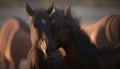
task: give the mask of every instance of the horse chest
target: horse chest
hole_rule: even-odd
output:
[[[69,66],[73,69],[77,67],[81,66],[81,63],[82,65],[84,61],[84,57],[80,55],[79,54],[78,50],[73,46],[74,47],[69,48],[69,51],[66,56],[66,61]]]

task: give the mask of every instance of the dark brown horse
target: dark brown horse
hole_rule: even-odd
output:
[[[27,12],[31,17],[30,30],[31,40],[32,46],[29,52],[27,59],[27,69],[61,69],[61,68],[63,69],[64,66],[61,65],[65,65],[63,63],[64,59],[63,61],[63,56],[61,54],[60,50],[57,50],[56,52],[56,47],[52,39],[51,32],[51,21],[49,17],[54,13],[55,9],[52,8],[54,8],[54,4],[51,4],[53,5],[49,8],[48,9],[40,8],[42,9],[33,10],[27,3],[26,8]]]
[[[87,62],[89,58],[91,57],[87,55],[88,57],[88,59],[87,59],[85,54],[87,53],[84,51],[88,50],[88,52],[90,52],[91,48],[88,49],[84,48],[80,49],[80,47],[76,47],[77,41],[75,45],[74,39],[78,40],[79,43],[80,41],[80,46],[94,46],[96,45],[91,45],[90,40],[86,34],[82,31],[80,26],[78,24],[74,24],[70,25],[68,25],[72,23],[69,22],[77,23],[74,21],[70,21],[70,18],[68,18],[72,16],[68,15],[68,13],[70,13],[68,10],[62,11],[58,9],[55,14],[50,17],[55,21],[51,24],[53,24],[52,29],[52,34],[55,42],[58,47],[63,47],[65,49],[66,53],[66,61],[68,65],[68,69],[79,69],[75,67],[79,67],[81,69],[95,69],[93,68],[98,69],[119,69],[120,67],[119,65],[120,61],[120,49],[106,48],[98,50],[97,49],[96,56],[91,58],[96,59],[94,60],[89,61],[89,63]],[[94,63],[89,66],[90,61],[91,62],[95,62],[97,64],[94,64]],[[120,43],[115,46],[119,47],[120,45]],[[78,37],[73,37],[72,35],[76,35]],[[81,37],[79,41],[79,39],[76,39],[78,38],[80,37]],[[76,31],[78,30],[77,29],[79,30],[80,27],[80,31]],[[93,55],[89,53],[92,56],[95,56]],[[67,12],[67,16],[66,18],[66,14]],[[74,33],[75,31],[75,34],[72,33]],[[77,35],[80,34],[82,35]],[[73,31],[74,29],[74,32]],[[87,44],[84,44],[85,43]],[[93,48],[94,50],[94,47]],[[77,48],[79,49],[76,49]]]
[[[9,19],[3,24],[1,28],[0,39],[0,51],[2,59],[2,69],[8,69],[10,63],[10,65],[11,69],[17,69],[19,68],[19,64],[21,59],[26,59],[27,57],[28,52],[31,46],[30,38],[29,33],[30,32],[29,27],[24,21],[18,18],[14,17],[14,18]]]
[[[76,19],[71,15],[70,11],[70,7],[67,8],[63,11],[58,9],[54,14],[54,15],[51,16],[51,19],[55,20],[54,21],[52,25],[52,35],[55,42],[58,48],[60,47],[64,47],[63,48],[66,52],[66,56],[65,58],[68,69],[97,69],[96,66],[97,66],[96,61],[96,49],[95,45],[91,43],[89,37],[85,34],[83,30],[79,29],[79,25],[77,19]]]
[[[89,25],[81,24],[81,27],[84,31],[85,29],[85,31],[88,35],[92,41],[97,47],[98,49],[105,48],[119,48],[115,46],[117,45],[116,44],[120,42],[120,15],[116,15],[113,14],[105,16],[97,22],[93,24]]]

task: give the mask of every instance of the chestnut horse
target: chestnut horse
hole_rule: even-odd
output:
[[[89,25],[81,24],[81,27],[84,31],[85,29],[85,31],[88,35],[94,44],[96,45],[98,49],[105,48],[119,48],[116,44],[120,42],[120,15],[116,15],[113,14],[105,16],[103,18],[96,23]]]
[[[2,59],[2,69],[8,69],[10,63],[10,65],[11,69],[17,69],[19,68],[19,64],[21,59],[26,59],[27,57],[28,52],[31,46],[30,37],[29,33],[30,33],[29,27],[24,21],[19,18],[14,17],[9,19],[2,25],[1,29],[0,38],[0,52]]]
[[[52,39],[51,32],[50,27],[51,29],[51,22],[49,17],[53,14],[55,10],[54,7],[54,2],[51,7],[47,9],[42,8],[34,10],[27,4],[26,6],[26,10],[28,14],[28,16],[29,14],[31,18],[30,29],[31,40],[32,46],[29,52],[27,59],[27,64],[26,68],[29,69],[63,69],[64,67],[64,62],[63,57],[61,52],[60,51],[62,50],[56,50],[56,47]]]
[[[94,44],[92,44],[89,38],[83,30],[79,29],[80,27],[79,28],[79,23],[78,23],[79,21],[72,16],[70,12],[70,7],[66,8],[63,12],[63,10],[59,10],[59,9],[54,13],[55,14],[51,16],[51,19],[55,21],[53,22],[52,23],[52,30],[51,28],[53,38],[57,46],[57,48],[62,47],[64,47],[62,48],[66,51],[66,55],[65,59],[68,69],[98,69],[97,66],[96,58],[96,54],[97,50]]]

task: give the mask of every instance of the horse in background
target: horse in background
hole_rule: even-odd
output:
[[[26,68],[29,69],[64,69],[64,65],[63,62],[64,64],[63,56],[60,49],[56,50],[56,47],[53,40],[52,39],[51,32],[50,27],[51,29],[51,22],[49,17],[53,14],[55,9],[54,8],[54,3],[47,9],[42,8],[34,10],[27,4],[26,5],[26,10],[28,14],[31,18],[30,29],[30,33],[32,46],[29,52],[27,59],[27,64]]]
[[[116,45],[119,43],[120,43],[120,15],[116,15],[113,14],[105,16],[97,22],[93,24],[88,25],[86,24],[82,24],[80,25],[81,27],[87,34],[90,38],[93,43],[95,44],[98,49],[107,48],[120,48],[120,47]]]
[[[51,30],[53,38],[57,46],[57,48],[61,47],[65,50],[66,54],[65,59],[67,65],[67,69],[98,69],[97,66],[96,58],[96,54],[97,50],[95,45],[91,43],[90,39],[89,38],[83,30],[79,29],[80,27],[79,28],[79,23],[78,23],[79,21],[72,16],[70,11],[70,7],[69,7],[64,10],[58,10],[60,9],[56,10],[56,11],[51,17],[52,21],[53,19],[54,21],[52,24],[52,28]]]
[[[2,60],[2,69],[9,69],[9,64],[11,68],[12,69],[17,69],[19,68],[19,64],[21,59],[26,59],[27,57],[28,52],[31,46],[30,37],[29,33],[30,33],[29,27],[24,21],[19,18],[15,17],[9,19],[2,25],[1,29],[0,38],[0,52]]]

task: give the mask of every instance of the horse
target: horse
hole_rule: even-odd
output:
[[[97,49],[96,56],[92,58],[97,60],[94,60],[96,64],[91,65],[93,66],[93,67],[89,67],[89,64],[86,64],[86,61],[84,61],[85,59],[87,57],[83,57],[85,56],[84,54],[80,56],[79,55],[78,53],[82,54],[83,53],[85,52],[80,49],[79,51],[78,51],[79,47],[77,47],[78,49],[75,48],[76,45],[72,42],[74,42],[71,35],[73,35],[74,32],[70,31],[68,31],[74,29],[75,33],[74,35],[78,36],[76,39],[80,37],[81,37],[81,40],[78,39],[79,42],[83,42],[79,45],[84,45],[85,47],[87,43],[85,44],[81,44],[85,42],[83,41],[89,42],[90,40],[87,35],[86,39],[85,37],[86,35],[84,30],[82,30],[82,28],[77,24],[74,25],[74,24],[71,23],[75,23],[77,23],[73,21],[69,21],[67,20],[70,15],[70,14],[68,16],[68,12],[69,13],[71,13],[67,11],[69,10],[62,11],[58,9],[57,9],[56,13],[53,13],[55,14],[51,16],[51,19],[55,21],[52,23],[52,27],[51,31],[52,31],[53,38],[55,42],[58,47],[59,49],[59,47],[63,47],[65,49],[66,53],[66,62],[68,66],[68,69],[89,69],[87,68],[91,69],[119,69],[120,67],[119,65],[120,61],[120,49],[109,48]],[[116,46],[120,46],[120,43],[116,45]],[[67,27],[70,25],[68,24],[73,24],[71,25],[70,26],[71,27]],[[77,28],[79,31],[79,29],[81,30],[78,32],[77,30],[76,32]],[[80,31],[80,35],[78,35],[78,34]],[[83,47],[82,49],[86,51]],[[82,61],[83,59],[83,63],[81,60],[80,62],[80,58]],[[67,13],[67,17],[66,18],[66,13]],[[77,67],[78,62],[79,64]],[[72,26],[73,26],[73,28],[71,28]],[[89,52],[91,51],[89,50],[88,50]],[[95,46],[94,44],[93,46]],[[91,56],[93,56],[92,54]],[[76,64],[76,68],[75,66]],[[73,33],[70,33],[71,32]],[[94,67],[95,66],[95,68]]]
[[[56,49],[56,47],[52,38],[50,30],[51,26],[51,21],[49,17],[53,14],[55,10],[54,7],[54,3],[47,9],[42,8],[34,10],[27,4],[26,5],[26,10],[28,14],[31,18],[30,29],[30,33],[32,46],[30,50],[29,51],[27,59],[27,62],[26,69],[62,69],[60,68],[64,69],[64,62],[62,52],[59,51],[61,51],[60,49]]]
[[[19,68],[19,64],[21,59],[26,59],[27,57],[28,52],[31,46],[30,37],[29,33],[30,33],[29,27],[26,23],[26,22],[21,19],[17,17],[13,17],[4,22],[2,26],[1,26],[0,41],[0,51],[2,62],[2,69],[9,69],[9,64],[11,68],[12,69],[17,69]]]
[[[57,9],[55,13],[51,16],[51,19],[55,21],[53,23],[52,21],[52,26],[51,30],[52,34],[52,37],[55,42],[57,48],[61,47],[65,50],[66,54],[65,58],[65,62],[67,66],[67,69],[97,69],[96,54],[97,50],[96,46],[92,43],[91,43],[90,39],[85,32],[81,29],[78,28],[80,28],[79,25],[79,21],[72,16],[70,11],[70,7],[66,8],[65,10],[61,10]]]
[[[95,44],[98,49],[109,48],[118,48],[120,47],[116,46],[119,42],[120,44],[120,15],[110,14],[111,15],[107,15],[105,16],[97,22],[93,24],[88,25],[86,24],[82,24],[80,25],[81,27],[87,34],[90,38],[93,43]]]

